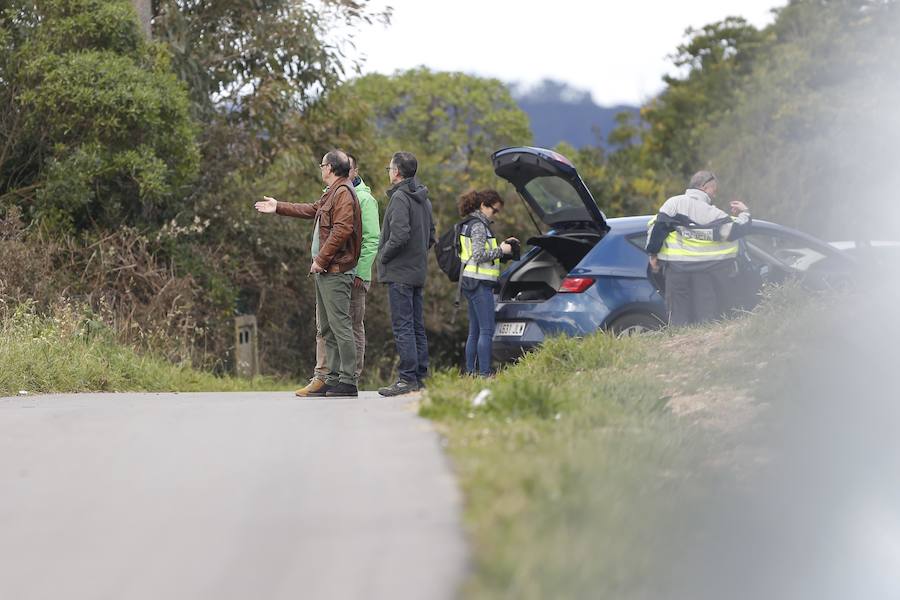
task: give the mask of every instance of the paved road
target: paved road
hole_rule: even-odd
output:
[[[291,393],[104,394],[0,398],[0,599],[122,600],[237,599],[244,600],[342,598],[438,599],[454,597],[467,565],[460,521],[461,498],[434,430],[416,415],[408,398],[383,399],[369,392],[356,399],[296,399]]]

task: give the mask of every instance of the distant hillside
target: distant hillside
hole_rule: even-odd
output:
[[[606,138],[615,126],[615,115],[624,111],[638,113],[638,107],[625,105],[606,107],[596,105],[589,91],[579,90],[559,81],[545,80],[536,86],[528,88],[514,83],[511,88],[514,97],[521,108],[529,117],[536,145],[550,148],[564,141],[578,148],[590,145],[600,145],[607,147]]]

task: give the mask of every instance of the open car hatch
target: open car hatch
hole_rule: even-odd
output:
[[[590,225],[602,232],[609,230],[605,216],[582,180],[574,166],[567,158],[554,151],[535,147],[515,147],[500,150],[491,155],[495,173],[512,184],[536,215],[546,224],[555,228],[577,224]]]

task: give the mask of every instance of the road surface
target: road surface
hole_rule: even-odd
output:
[[[95,394],[0,398],[0,599],[200,600],[337,599],[347,598],[436,599],[455,597],[468,565],[460,521],[461,499],[439,439],[428,422],[417,417],[410,396],[390,399],[366,392],[357,399],[301,399],[285,393]]]

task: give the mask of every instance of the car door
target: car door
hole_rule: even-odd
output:
[[[754,220],[750,233],[739,240],[738,267],[728,291],[730,295],[729,304],[736,308],[750,310],[759,302],[761,288],[767,284],[781,284],[791,279],[797,279],[811,289],[832,289],[847,285],[856,271],[856,260],[825,242],[801,232],[766,221]],[[643,249],[646,242],[646,234],[640,233],[629,236],[629,241],[636,246]],[[648,267],[648,277],[662,294],[664,290],[664,280],[651,274]]]
[[[752,287],[768,284],[780,284],[790,279],[798,279],[811,289],[833,289],[847,285],[855,273],[855,260],[822,241],[801,232],[763,221],[755,221],[750,233],[741,240],[741,267],[759,282],[746,291],[756,294]]]

